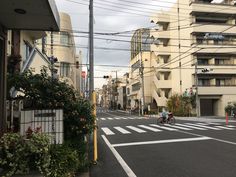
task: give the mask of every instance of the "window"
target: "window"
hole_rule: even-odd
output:
[[[208,65],[208,60],[206,59],[198,59],[197,62],[198,60],[198,65]]]
[[[60,76],[63,77],[69,77],[70,73],[70,64],[65,62],[61,62],[60,69]]]
[[[69,45],[69,34],[64,32],[65,33],[60,33],[60,43],[64,45]]]
[[[216,79],[216,86],[227,86],[231,85],[231,79]]]
[[[132,91],[136,91],[140,90],[140,83],[135,83],[137,84],[133,84],[132,87]]]
[[[199,79],[198,81],[198,85],[201,86],[210,86],[210,80],[208,79]]]

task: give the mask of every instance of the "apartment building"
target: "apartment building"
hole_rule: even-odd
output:
[[[164,100],[168,99],[171,94],[176,93],[182,94],[185,90],[193,89],[194,92],[198,88],[199,115],[204,116],[224,116],[224,108],[228,102],[236,101],[236,75],[235,71],[236,67],[236,54],[235,50],[236,40],[236,27],[235,23],[236,15],[236,10],[235,1],[231,0],[222,0],[221,2],[212,0],[181,0],[181,3],[177,3],[168,11],[157,14],[151,20],[156,23],[159,29],[150,31],[150,35],[159,41],[151,45],[151,50],[155,55],[152,64],[155,68],[154,77],[155,88],[152,95],[156,101],[158,106],[164,104]],[[203,72],[204,68],[207,72]]]
[[[153,82],[153,68],[151,62],[152,64],[153,57],[155,57],[155,53],[151,52],[151,48],[150,41],[154,41],[153,40],[150,36],[150,30],[148,29],[139,29],[134,32],[134,33],[131,40],[131,53],[130,68],[129,75],[127,83],[127,107],[131,108],[132,109],[136,108],[140,108],[152,103],[156,101],[152,98]]]
[[[55,63],[55,67],[57,70],[57,74],[60,80],[66,82],[70,85],[71,85],[75,88],[80,88],[79,83],[81,79],[81,74],[79,74],[77,70],[80,70],[82,66],[81,65],[81,60],[82,54],[76,55],[76,49],[73,34],[71,20],[69,15],[61,12],[59,15],[60,15],[60,32],[52,32],[54,33],[47,32],[47,35],[40,41],[38,43],[44,53],[48,56],[52,56],[56,57],[58,61]]]

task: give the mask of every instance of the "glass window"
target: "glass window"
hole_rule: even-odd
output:
[[[69,45],[69,34],[67,33],[60,33],[60,43],[64,45]]]
[[[70,64],[65,62],[61,62],[60,69],[60,76],[63,77],[69,77],[70,69]]]

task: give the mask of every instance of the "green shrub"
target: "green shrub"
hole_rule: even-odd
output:
[[[80,164],[79,159],[79,155],[77,151],[73,149],[68,146],[64,145],[53,145],[50,150],[51,157],[50,170],[51,172],[50,177],[65,177],[70,176],[75,173],[78,169]]]
[[[1,137],[0,142],[0,166],[3,170],[3,176],[9,177],[15,174],[21,173],[28,173],[32,168],[37,169],[46,177],[49,173],[50,156],[49,151],[49,140],[47,136],[43,134],[39,133],[32,133],[30,137],[27,137],[27,138],[16,133],[6,133]]]
[[[81,153],[74,147],[70,147],[67,145],[50,145],[48,136],[44,134],[32,132],[25,137],[15,133],[8,133],[4,134],[0,141],[0,166],[3,170],[2,176],[10,177],[16,174],[25,174],[31,171],[39,171],[43,176],[48,177],[67,177],[71,176],[76,173],[76,171],[84,165],[79,163],[85,163],[81,157],[86,153]],[[80,162],[80,158],[82,159]]]

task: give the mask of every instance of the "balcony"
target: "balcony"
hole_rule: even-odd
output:
[[[191,0],[190,5],[191,3],[192,11],[193,12],[204,12],[209,13],[219,11],[219,13],[226,14],[235,14],[236,12],[236,7],[233,1],[229,1],[224,3],[212,3],[209,1],[205,1],[205,2],[198,0]],[[229,7],[226,7],[227,6]]]
[[[170,55],[170,51],[171,51],[169,46],[164,46],[160,44],[161,45],[151,45],[151,51],[155,51],[154,52],[156,56],[165,55]]]
[[[161,14],[157,14],[156,16],[151,19],[152,20],[157,24],[165,24],[170,22],[170,16],[168,14],[162,13]]]
[[[222,2],[213,2],[213,0],[190,0],[190,5],[195,3],[198,4],[203,4],[218,5],[225,5],[230,6],[235,5],[235,4],[234,0],[222,0]]]
[[[170,37],[170,31],[165,31],[159,30],[161,31],[157,31],[152,34],[154,38],[161,39],[169,39]]]
[[[207,23],[195,23],[191,24],[192,29],[192,33],[223,33],[221,32],[225,33],[229,33],[234,34],[236,30],[236,26],[231,25],[227,24]]]
[[[198,86],[198,94],[201,95],[217,95],[232,94],[234,95],[235,93],[236,85],[226,86],[219,86],[211,85],[209,86]]]

